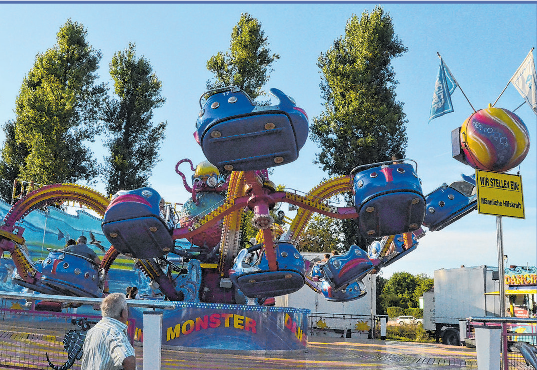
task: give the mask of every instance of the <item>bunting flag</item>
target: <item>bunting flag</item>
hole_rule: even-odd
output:
[[[433,119],[454,111],[451,99],[451,95],[458,85],[441,58],[440,59],[440,67],[435,86],[430,114],[429,122]]]
[[[533,110],[536,115],[537,113],[537,105],[536,74],[534,60],[532,51],[530,51],[525,59],[513,76],[510,81]]]

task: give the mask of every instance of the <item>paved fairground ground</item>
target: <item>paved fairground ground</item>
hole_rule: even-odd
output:
[[[242,351],[178,349],[162,348],[162,370],[175,369],[217,369],[221,370],[250,369],[328,369],[333,370],[346,369],[444,369],[477,368],[476,351],[465,347],[446,346],[441,344],[401,342],[352,338],[310,337],[307,350],[287,351]],[[142,347],[136,347],[138,369],[143,368]]]

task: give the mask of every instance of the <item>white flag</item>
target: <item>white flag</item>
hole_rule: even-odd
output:
[[[530,106],[536,115],[537,113],[537,89],[536,91],[537,80],[534,61],[532,51],[530,51],[525,59],[513,76],[510,81]]]

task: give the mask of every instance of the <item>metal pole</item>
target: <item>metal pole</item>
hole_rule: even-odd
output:
[[[505,306],[505,291],[504,268],[504,257],[503,246],[502,223],[502,216],[496,216],[497,238],[498,259],[499,277],[499,285],[500,307],[500,317],[506,317]],[[502,360],[507,352],[507,348],[503,340],[501,339],[500,348],[502,355]],[[505,366],[505,363],[502,365]]]
[[[375,304],[376,296],[376,285],[374,288],[374,280],[376,283],[376,274],[369,274],[370,281],[370,285],[371,307],[371,311],[370,309],[371,317],[371,339],[375,339],[375,320],[376,308],[374,302]],[[375,287],[375,291],[373,290]]]
[[[502,216],[496,216],[497,238],[498,259],[499,277],[499,284],[500,306],[500,317],[505,317],[505,293],[504,270],[504,258],[503,247],[502,224]]]

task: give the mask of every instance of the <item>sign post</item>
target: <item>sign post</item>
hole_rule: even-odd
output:
[[[524,218],[524,206],[521,176],[508,174],[476,170],[476,178],[478,206],[478,213],[485,214],[496,215],[497,240],[498,260],[499,277],[500,317],[506,316],[505,299],[505,282],[502,219],[503,216],[519,218]],[[506,353],[507,348],[501,348],[502,353]]]
[[[483,214],[520,218],[524,219],[524,206],[521,175],[514,175],[476,170],[477,197],[478,199],[478,213]]]

